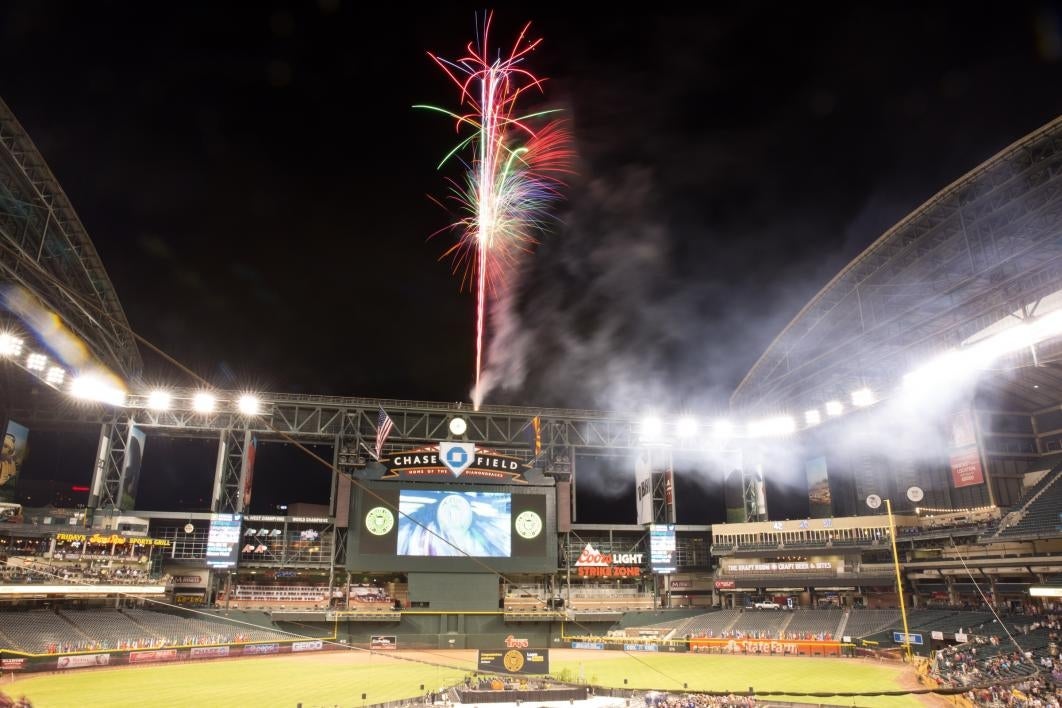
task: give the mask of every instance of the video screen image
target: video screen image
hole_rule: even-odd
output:
[[[511,514],[512,502],[510,493],[402,490],[399,498],[400,514],[398,526],[397,555],[441,557],[449,556],[506,557],[511,556]]]

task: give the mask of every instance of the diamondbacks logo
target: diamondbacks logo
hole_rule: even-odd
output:
[[[506,652],[503,658],[503,664],[506,670],[513,673],[519,672],[523,668],[525,661],[523,653],[514,649]]]
[[[439,447],[441,461],[455,477],[460,477],[463,472],[470,467],[475,460],[475,447],[474,443],[440,442]]]

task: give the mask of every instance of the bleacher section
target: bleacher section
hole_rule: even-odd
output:
[[[830,609],[799,609],[791,613],[792,619],[784,629],[788,635],[828,633],[832,636],[836,637],[845,612],[840,609],[832,608]]]
[[[219,619],[192,618],[138,609],[119,610],[51,610],[7,611],[0,613],[5,648],[31,653],[53,653],[84,650],[144,648],[193,644],[214,644],[236,642],[273,641],[291,638],[283,632],[235,624]]]
[[[1060,521],[1059,512],[1062,506],[1062,465],[1058,465],[1024,496],[1028,501],[1022,502],[1017,511],[1020,518],[1016,523],[1011,523],[1002,528],[995,536],[1002,538],[1024,536],[1035,536],[1046,535],[1055,536],[1059,535]]]
[[[856,638],[867,637],[895,626],[902,620],[898,609],[861,609],[850,612],[842,634]]]
[[[679,638],[687,636],[704,636],[710,633],[717,637],[741,616],[743,610],[737,609],[726,609],[699,615],[688,619],[677,626],[673,636]]]
[[[766,638],[776,638],[783,627],[793,616],[790,612],[781,610],[747,610],[740,615],[737,620],[728,629],[732,632]]]

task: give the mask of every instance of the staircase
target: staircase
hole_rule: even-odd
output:
[[[844,611],[840,624],[838,626],[835,637],[839,639],[845,636],[845,632],[851,612],[850,607]]]

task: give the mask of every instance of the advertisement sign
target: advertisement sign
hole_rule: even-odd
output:
[[[129,654],[129,663],[147,663],[172,661],[178,658],[176,649],[165,649],[161,650],[154,650],[133,652]]]
[[[214,646],[212,647],[193,647],[190,651],[190,658],[204,658],[225,657],[230,655],[230,646]]]
[[[9,420],[0,449],[0,503],[14,503],[19,474],[27,452],[28,428]]]
[[[89,654],[87,655],[59,656],[57,663],[57,669],[78,668],[100,666],[105,666],[110,664],[111,654]]]
[[[301,641],[293,642],[291,646],[293,652],[314,651],[323,649],[323,642],[320,640],[313,640],[311,641]]]
[[[480,671],[497,673],[539,675],[549,673],[549,661],[548,650],[536,650],[517,648],[494,650],[479,650],[477,663]]]
[[[571,644],[571,648],[575,649],[598,650],[605,650],[605,643],[599,642],[573,641]]]
[[[245,510],[250,507],[253,485],[255,465],[257,453],[257,436],[250,435],[249,441],[244,450],[244,459],[241,474],[240,488],[241,490],[241,508]]]
[[[908,633],[909,644],[921,646],[923,643],[923,638],[922,634],[916,633]],[[904,644],[904,632],[894,631],[893,634],[893,642],[899,644]]]
[[[640,577],[644,553],[626,553],[604,554],[599,552],[588,542],[574,564],[580,577]]]
[[[723,565],[723,572],[729,574],[771,574],[779,572],[795,572],[824,571],[830,573],[843,572],[843,560],[822,560],[810,559],[806,561],[772,562],[742,562],[726,561]]]
[[[172,585],[189,586],[197,586],[204,585],[204,580],[203,576],[197,575],[172,575]]]
[[[275,654],[280,652],[280,645],[272,642],[271,644],[257,644],[244,646],[242,652],[245,655],[256,655]]]
[[[715,580],[714,585],[715,589],[734,589],[736,585],[735,581],[731,580]]]
[[[374,650],[393,650],[397,649],[397,637],[394,635],[372,635],[370,638],[370,648]]]
[[[386,469],[382,479],[401,479],[423,481],[452,481],[456,478],[464,482],[507,484],[528,484],[525,474],[530,466],[518,458],[510,457],[485,448],[481,448],[472,443],[444,442],[401,452],[380,458]]]
[[[657,652],[659,649],[658,645],[645,643],[633,643],[629,644],[623,644],[624,651],[634,651]]]
[[[943,640],[944,638],[943,632],[938,630],[932,630],[931,633],[931,638],[935,640]]]
[[[0,660],[0,670],[9,671],[22,671],[25,667],[25,658],[4,658]]]

